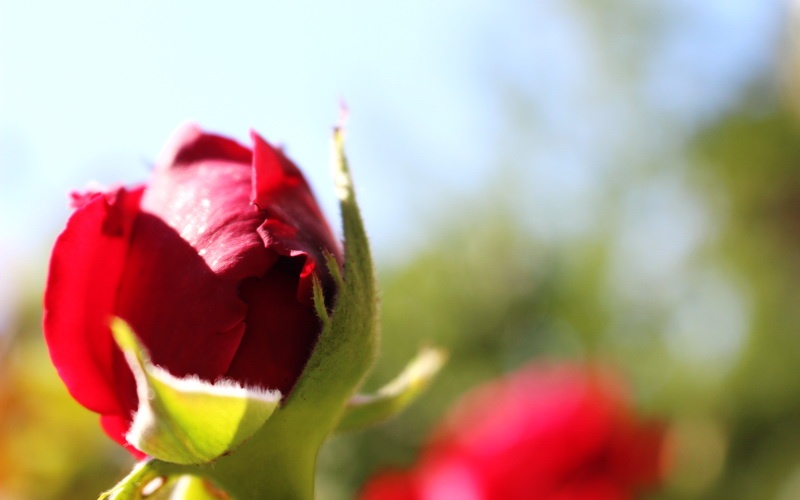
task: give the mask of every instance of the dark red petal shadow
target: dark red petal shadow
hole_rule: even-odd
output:
[[[242,285],[241,295],[248,305],[246,324],[247,328],[239,349],[226,376],[250,385],[266,388],[277,388],[285,395],[289,393],[300,375],[313,349],[321,328],[320,323],[313,310],[296,299],[299,269],[302,265],[302,258],[281,258],[263,278],[246,280]]]
[[[307,255],[309,259],[302,274],[297,297],[306,304],[311,304],[312,273],[316,266],[319,271],[319,275],[327,289],[332,288],[327,270],[324,265],[324,252],[329,251],[341,264],[342,260],[342,251],[319,207],[307,182],[297,167],[278,149],[274,148],[255,132],[251,132],[253,143],[253,167],[252,202],[266,213],[266,220],[258,230],[266,246],[285,256]]]

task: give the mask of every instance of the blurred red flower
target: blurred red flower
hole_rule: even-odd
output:
[[[491,382],[470,392],[453,410],[434,434],[420,461],[412,470],[386,472],[371,479],[362,491],[361,500],[551,500],[584,499],[609,500],[633,498],[640,491],[657,483],[662,474],[661,460],[664,441],[663,427],[658,423],[641,421],[633,412],[621,384],[608,373],[575,365],[532,365],[506,378]]]
[[[319,275],[329,300],[336,292],[324,263],[324,252],[331,252],[341,263],[341,251],[301,172],[283,153],[252,132],[252,150],[228,138],[206,133],[189,124],[176,133],[157,162],[148,185],[73,195],[74,212],[54,245],[45,295],[44,333],[53,362],[73,397],[86,407],[102,415],[102,426],[112,438],[131,449],[124,439],[138,403],[134,379],[126,361],[113,340],[108,324],[113,315],[128,321],[145,345],[154,363],[178,377],[195,375],[211,383],[224,377],[248,386],[290,392],[306,364],[322,328],[312,301],[312,275]]]

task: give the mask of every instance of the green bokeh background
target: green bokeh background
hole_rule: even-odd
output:
[[[608,64],[596,69],[599,82],[595,98],[628,118],[619,122],[588,124],[599,129],[614,127],[616,142],[603,153],[609,167],[592,178],[591,219],[581,230],[567,230],[575,214],[567,207],[562,214],[539,210],[529,200],[537,193],[524,181],[534,161],[540,169],[546,160],[536,156],[538,146],[553,134],[542,130],[532,90],[512,76],[498,74],[495,91],[506,111],[493,145],[491,180],[472,197],[442,194],[434,214],[411,207],[409,211],[431,237],[411,245],[407,256],[378,262],[383,321],[380,359],[367,388],[374,388],[393,377],[421,346],[435,344],[450,350],[449,364],[430,389],[399,418],[370,430],[336,437],[322,451],[318,481],[319,499],[351,499],[365,479],[382,468],[411,465],[432,426],[466,389],[537,359],[589,360],[609,364],[629,378],[632,397],[642,414],[669,421],[674,467],[654,498],[800,498],[800,127],[800,58],[787,8],[786,30],[769,63],[753,69],[739,91],[719,108],[690,123],[672,119],[671,108],[646,104],[644,67],[655,49],[649,33],[684,21],[659,15],[657,9],[622,0],[614,2],[571,2],[582,29]],[[25,499],[91,498],[120,479],[131,465],[131,459],[102,435],[95,416],[72,401],[49,363],[41,332],[41,298],[48,248],[32,258],[28,275],[18,283],[14,319],[0,338],[0,498]],[[556,136],[568,149],[584,147],[567,129]],[[696,91],[714,95],[712,84]]]

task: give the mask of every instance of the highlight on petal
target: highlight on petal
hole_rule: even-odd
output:
[[[254,434],[274,412],[281,398],[280,392],[244,387],[235,382],[223,380],[211,384],[196,377],[176,378],[162,368],[151,365],[148,354],[128,325],[119,318],[112,321],[114,338],[124,353],[136,380],[139,405],[126,439],[134,446],[149,455],[164,461],[180,464],[196,464],[209,462],[233,449]]]
[[[447,356],[443,350],[434,348],[426,348],[421,351],[406,367],[398,376],[373,395],[355,395],[349,402],[344,414],[337,427],[337,433],[366,427],[395,416],[413,401],[428,385],[444,364]]]

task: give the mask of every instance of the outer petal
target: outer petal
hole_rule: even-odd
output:
[[[200,127],[192,123],[185,123],[177,129],[167,142],[157,161],[157,168],[173,168],[211,159],[215,159],[247,164],[251,162],[252,154],[250,150],[234,141],[220,136],[204,133]]]
[[[55,366],[73,397],[89,409],[102,413],[117,413],[122,411],[117,395],[114,365],[115,346],[108,327],[124,267],[134,220],[138,216],[142,187],[130,191],[120,188],[108,193],[98,193],[76,197],[76,203],[79,207],[69,220],[66,228],[56,241],[51,260],[44,301],[44,331],[51,357]]]

